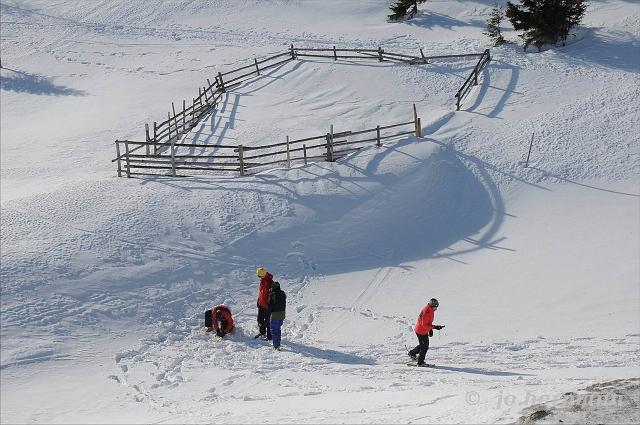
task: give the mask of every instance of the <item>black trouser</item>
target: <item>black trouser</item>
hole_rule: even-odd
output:
[[[271,338],[271,332],[269,324],[270,320],[270,313],[268,310],[258,306],[258,317],[257,319],[259,327],[259,331],[262,336],[266,334],[267,338]]]
[[[416,334],[417,338],[418,336],[419,345],[410,351],[409,354],[413,356],[418,355],[418,364],[424,363],[425,356],[429,347],[429,335],[424,335]]]
[[[226,335],[227,321],[223,318],[222,320],[221,318],[219,325],[219,330],[217,331],[217,335],[220,337],[224,337],[222,336]]]
[[[205,311],[205,327],[209,328],[213,327],[212,320],[212,310],[210,309]]]

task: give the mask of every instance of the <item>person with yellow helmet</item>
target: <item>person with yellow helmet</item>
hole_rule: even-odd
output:
[[[268,340],[272,340],[272,336],[269,324],[270,324],[270,315],[268,303],[270,290],[273,283],[273,277],[271,273],[267,272],[265,268],[261,266],[257,269],[256,274],[260,279],[258,300],[257,301],[258,315],[257,319],[259,328],[259,333],[254,338],[262,336]]]

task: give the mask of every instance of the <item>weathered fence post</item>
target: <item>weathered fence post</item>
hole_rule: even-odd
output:
[[[260,70],[258,65],[257,58],[254,57],[254,61],[256,69],[257,75],[260,75]]]
[[[460,98],[459,94],[461,93],[458,93],[454,96],[457,98],[456,103],[456,110],[459,111],[460,109]]]
[[[490,50],[491,49],[487,49],[486,48],[485,53],[487,56],[487,61],[491,61]]]
[[[150,144],[150,138],[149,127],[148,123],[145,123],[145,134],[147,145],[145,146],[146,154],[149,155],[150,155],[150,147],[149,142]]]
[[[227,91],[226,90],[224,84],[223,78],[221,72],[218,72],[218,74],[217,78],[219,82],[220,88],[223,93]]]
[[[286,145],[287,163],[287,168],[291,168],[290,150],[289,137],[287,134],[286,139]]]
[[[243,145],[239,145],[237,149],[238,153],[239,164],[239,168],[240,176],[244,176],[245,175],[244,166],[243,149]]]
[[[427,61],[423,52],[423,50],[424,49],[420,48],[420,53],[424,64],[428,63],[427,62]]]
[[[291,44],[290,47],[290,51],[292,59],[296,59],[295,52],[293,44]]]
[[[210,95],[213,100],[214,98],[214,103],[215,101],[215,93],[213,89],[212,88],[212,84],[211,84],[209,79],[207,77],[206,81],[207,80],[208,85],[207,89],[211,92]]]
[[[168,118],[167,122],[168,128],[168,135],[170,141],[172,139],[171,132],[171,119],[170,112],[168,112]]]
[[[120,149],[118,140],[116,140],[115,143],[116,147],[117,159],[117,167],[118,177],[121,177],[122,172],[121,167]]]
[[[176,113],[174,103],[173,101],[172,103],[173,119],[175,127],[176,133],[176,137],[178,137],[179,132],[178,128],[178,124],[176,118]]]
[[[532,132],[531,140],[530,141],[530,145],[526,161],[525,166],[525,168],[528,168],[529,161],[531,152],[532,150],[532,146],[534,138],[534,132]]]
[[[328,163],[333,161],[331,149],[331,135],[332,134],[328,133],[326,135],[326,147],[327,151],[326,155]]]
[[[304,160],[304,164],[307,165],[307,157],[306,144],[303,144],[303,150]]]
[[[334,154],[334,127],[332,123],[330,126],[330,139],[331,143],[330,145],[331,149],[331,153],[332,161],[336,160],[335,159]]]
[[[333,46],[334,61],[337,60],[337,55],[336,46]]]
[[[421,136],[421,126],[420,119],[417,115],[417,111],[415,103],[414,102],[413,107],[414,125],[415,133],[416,137],[420,138]]]
[[[183,99],[183,132],[186,131],[186,100]]]
[[[379,147],[381,146],[380,133],[380,125],[377,125],[376,130],[376,146]]]
[[[380,63],[381,62],[384,60],[382,54],[383,56],[383,51],[381,47],[379,45],[378,51],[378,55]]]
[[[170,144],[171,152],[171,159],[172,173],[173,177],[176,177],[176,173],[175,156],[175,149],[174,151],[175,146],[175,142],[172,140],[170,141],[171,145]]]
[[[125,155],[126,163],[125,161],[126,166],[126,170],[127,178],[130,178],[130,165],[129,156],[128,141],[125,140]]]
[[[334,127],[332,123],[330,126],[329,141],[329,145],[328,145],[330,156],[330,160],[331,162],[335,161],[334,148]]]
[[[157,141],[157,122],[154,121],[154,128],[153,132],[154,138],[153,137],[154,145],[154,155],[156,155],[158,150]]]

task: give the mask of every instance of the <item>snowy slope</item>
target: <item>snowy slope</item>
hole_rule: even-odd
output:
[[[115,138],[143,139],[144,123],[162,119],[172,103],[189,97],[210,77],[291,45],[389,48],[431,54],[479,52],[488,47],[482,32],[493,1],[431,1],[411,23],[386,23],[387,1],[183,1],[146,3],[144,7],[124,1],[1,1],[1,123],[1,422],[307,422],[316,423],[511,422],[535,405],[603,381],[640,377],[640,204],[638,127],[640,10],[632,1],[593,1],[582,27],[565,47],[525,55],[516,43],[492,49],[492,62],[459,113],[452,97],[474,64],[458,60],[422,66],[313,60],[292,62],[229,93],[223,105],[188,137],[200,143],[272,143],[327,131],[331,123],[339,130],[355,130],[409,119],[413,102],[417,105],[425,135],[366,150],[338,162],[270,170],[254,176],[118,179],[112,162]],[[282,353],[254,339],[257,265],[271,270],[289,295]],[[412,325],[422,305],[434,295],[442,302],[436,320],[448,326],[433,338],[428,357],[439,369],[407,369],[405,347],[416,345]],[[220,342],[201,332],[203,310],[223,301],[230,306],[239,325],[235,334]],[[523,168],[532,131],[535,135],[530,168]]]

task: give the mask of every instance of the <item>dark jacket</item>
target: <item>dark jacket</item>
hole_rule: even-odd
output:
[[[273,282],[269,296],[268,301],[268,308],[271,314],[271,319],[281,320],[285,320],[286,300],[286,293],[280,289],[280,286],[278,282]]]

